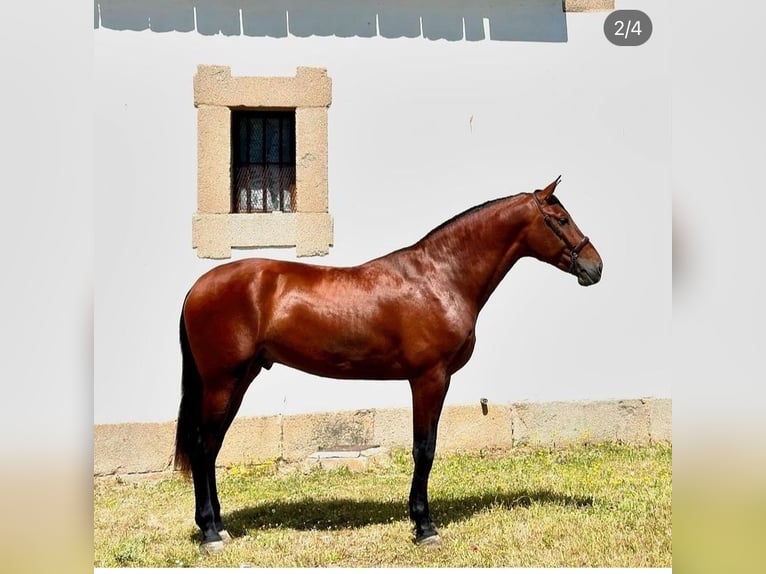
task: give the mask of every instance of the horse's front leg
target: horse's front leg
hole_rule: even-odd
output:
[[[444,400],[449,384],[449,376],[440,369],[410,381],[413,400],[413,448],[414,470],[409,500],[409,514],[415,525],[415,544],[439,544],[440,538],[431,519],[428,502],[428,481],[435,454],[438,424]]]

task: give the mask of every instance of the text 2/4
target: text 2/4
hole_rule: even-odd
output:
[[[652,23],[647,14],[639,10],[618,10],[609,14],[604,23],[604,33],[607,39],[613,44],[620,46],[638,46],[643,44],[648,40],[652,33]]]
[[[631,19],[626,22],[622,20],[617,20],[615,23],[615,28],[614,34],[618,36],[623,36],[626,38],[631,35],[636,35],[640,36],[642,32],[641,29],[641,21],[639,20],[632,21]]]

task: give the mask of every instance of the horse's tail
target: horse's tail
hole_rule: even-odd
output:
[[[182,355],[182,392],[177,423],[174,462],[174,468],[189,477],[191,469],[191,452],[201,443],[201,425],[202,381],[196,364],[190,348],[182,309],[180,320],[180,343]]]

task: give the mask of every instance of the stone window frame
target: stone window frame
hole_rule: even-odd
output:
[[[598,12],[613,11],[615,8],[615,0],[563,0],[563,8],[564,12]]]
[[[332,97],[332,82],[325,68],[298,67],[294,77],[232,76],[229,66],[199,65],[194,80],[194,104],[197,109],[198,128],[197,189],[197,210],[192,219],[192,246],[200,258],[230,259],[232,248],[295,247],[297,257],[326,255],[333,243],[333,221],[328,209],[327,116]],[[231,213],[232,166],[231,109],[278,110],[295,109],[296,150],[296,205],[294,212],[244,213]]]

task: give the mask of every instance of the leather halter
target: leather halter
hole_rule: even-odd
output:
[[[540,200],[534,191],[532,195],[540,212],[543,216],[545,223],[564,244],[569,250],[569,255],[571,260],[569,268],[569,272],[575,274],[575,264],[581,251],[589,242],[589,238],[583,235],[582,239],[577,244],[573,245],[569,242],[559,227],[554,224],[550,215],[546,213]]]

